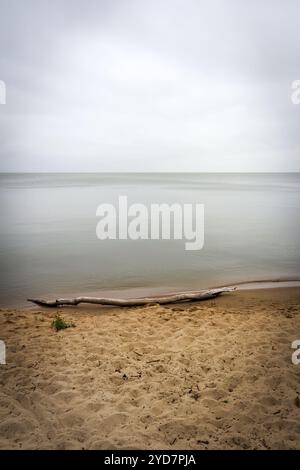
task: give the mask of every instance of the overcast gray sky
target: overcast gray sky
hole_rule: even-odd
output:
[[[7,105],[0,105],[0,171],[300,171],[300,107],[291,103],[291,83],[300,78],[300,0],[81,0],[0,0],[0,79],[7,83]]]

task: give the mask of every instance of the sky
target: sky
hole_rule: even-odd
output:
[[[0,171],[35,172],[61,171],[80,172],[136,171],[213,172],[300,171],[300,106],[292,103],[292,83],[300,78],[300,0],[87,0],[0,0],[0,78],[6,85],[6,104],[0,104]]]

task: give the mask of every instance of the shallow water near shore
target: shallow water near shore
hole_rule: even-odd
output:
[[[141,295],[184,290],[192,290],[258,280],[295,280],[300,278],[300,174],[231,174],[2,174],[0,178],[1,205],[0,274],[1,278],[0,299],[1,306],[24,305],[28,297],[35,297],[96,294],[100,292],[114,293],[121,292],[128,297],[135,291]],[[120,195],[127,195],[129,204],[142,203],[148,206],[153,203],[196,203],[205,205],[204,248],[198,251],[185,251],[185,240],[97,240],[96,227],[99,218],[95,216],[98,205],[105,202],[116,204]]]

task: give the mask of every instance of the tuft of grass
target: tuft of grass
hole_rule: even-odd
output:
[[[52,323],[52,328],[53,328],[57,331],[65,329],[72,327],[75,327],[75,324],[71,323],[68,323],[64,320],[65,319],[58,314],[57,314],[55,318]]]

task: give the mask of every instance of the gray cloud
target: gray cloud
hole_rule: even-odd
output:
[[[0,171],[300,171],[300,144],[299,140],[300,107],[291,103],[291,82],[300,78],[299,55],[300,32],[298,23],[300,8],[298,0],[277,1],[215,0],[165,0],[161,1],[81,0],[0,0],[0,79],[5,81],[7,88],[7,105],[0,105]]]

